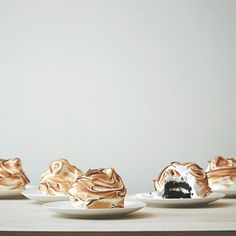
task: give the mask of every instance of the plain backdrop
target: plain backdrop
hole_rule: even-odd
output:
[[[63,0],[0,0],[0,156],[4,158],[21,157],[25,171],[33,184],[37,184],[42,173],[50,161],[63,156],[83,170],[100,167],[114,167],[122,177],[130,193],[153,190],[153,178],[171,161],[194,161],[206,168],[208,160],[217,155],[236,155],[236,77],[236,0],[178,0],[174,1],[158,0]]]

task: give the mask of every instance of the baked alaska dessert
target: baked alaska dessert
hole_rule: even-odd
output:
[[[21,158],[16,158],[12,159],[0,159],[0,191],[5,190],[17,190],[24,189],[26,184],[27,184],[30,182],[23,170],[22,167],[22,163],[20,159]]]
[[[89,169],[84,175],[80,176],[77,180],[72,186],[69,191],[70,198],[72,207],[79,208],[124,208],[124,199],[127,191],[121,178],[113,168],[100,168],[98,169]]]
[[[211,190],[208,184],[208,180],[207,176],[204,171],[200,166],[195,163],[191,162],[182,163],[176,162],[172,162],[164,169],[156,179],[154,179],[154,184],[155,188],[159,195],[163,198],[201,198],[207,196],[211,191]]]
[[[80,176],[84,173],[81,170],[70,164],[68,160],[64,159],[58,159],[50,162],[48,170],[44,172],[41,176],[39,188],[41,192],[45,195],[68,195],[68,191],[71,186],[79,176]]]
[[[210,161],[209,162],[207,170],[207,174],[209,182],[210,187],[214,190],[236,190],[236,159],[232,157],[225,158],[221,156],[219,156],[214,158]]]

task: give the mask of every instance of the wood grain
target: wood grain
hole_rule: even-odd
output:
[[[123,218],[107,219],[80,219],[64,218],[42,207],[41,205],[30,200],[23,199],[6,200],[0,199],[0,236],[27,235],[33,235],[37,236],[46,235],[56,236],[73,235],[99,236],[122,235],[136,236],[143,235],[161,235],[165,236],[174,235],[178,236],[187,233],[187,235],[212,235],[216,236],[221,235],[236,235],[236,199],[223,199],[204,207],[196,208],[145,208],[140,211]]]

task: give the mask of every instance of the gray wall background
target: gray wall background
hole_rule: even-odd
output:
[[[172,161],[195,161],[205,168],[209,159],[216,155],[236,155],[235,145],[236,135],[235,123],[236,119],[235,103],[236,99],[236,1],[224,0],[184,0],[174,1],[156,0],[121,0],[117,1],[105,0],[68,1],[54,0],[0,0],[0,155],[4,158],[18,156],[22,158],[25,170],[33,183],[37,184],[41,174],[47,167],[49,161],[58,157],[66,158],[83,170],[96,167],[114,167],[123,178],[130,193],[153,190],[152,180],[166,164]]]

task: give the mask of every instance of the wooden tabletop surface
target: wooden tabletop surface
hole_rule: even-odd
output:
[[[129,215],[123,218],[107,219],[80,219],[64,218],[44,208],[39,204],[33,201],[25,199],[13,200],[6,200],[0,199],[0,236],[19,235],[60,235],[103,235],[107,236],[114,235],[163,235],[167,236],[172,235],[185,235],[212,235],[216,236],[221,235],[232,235],[236,236],[236,199],[223,199],[200,208],[154,208],[146,207],[140,211]]]

